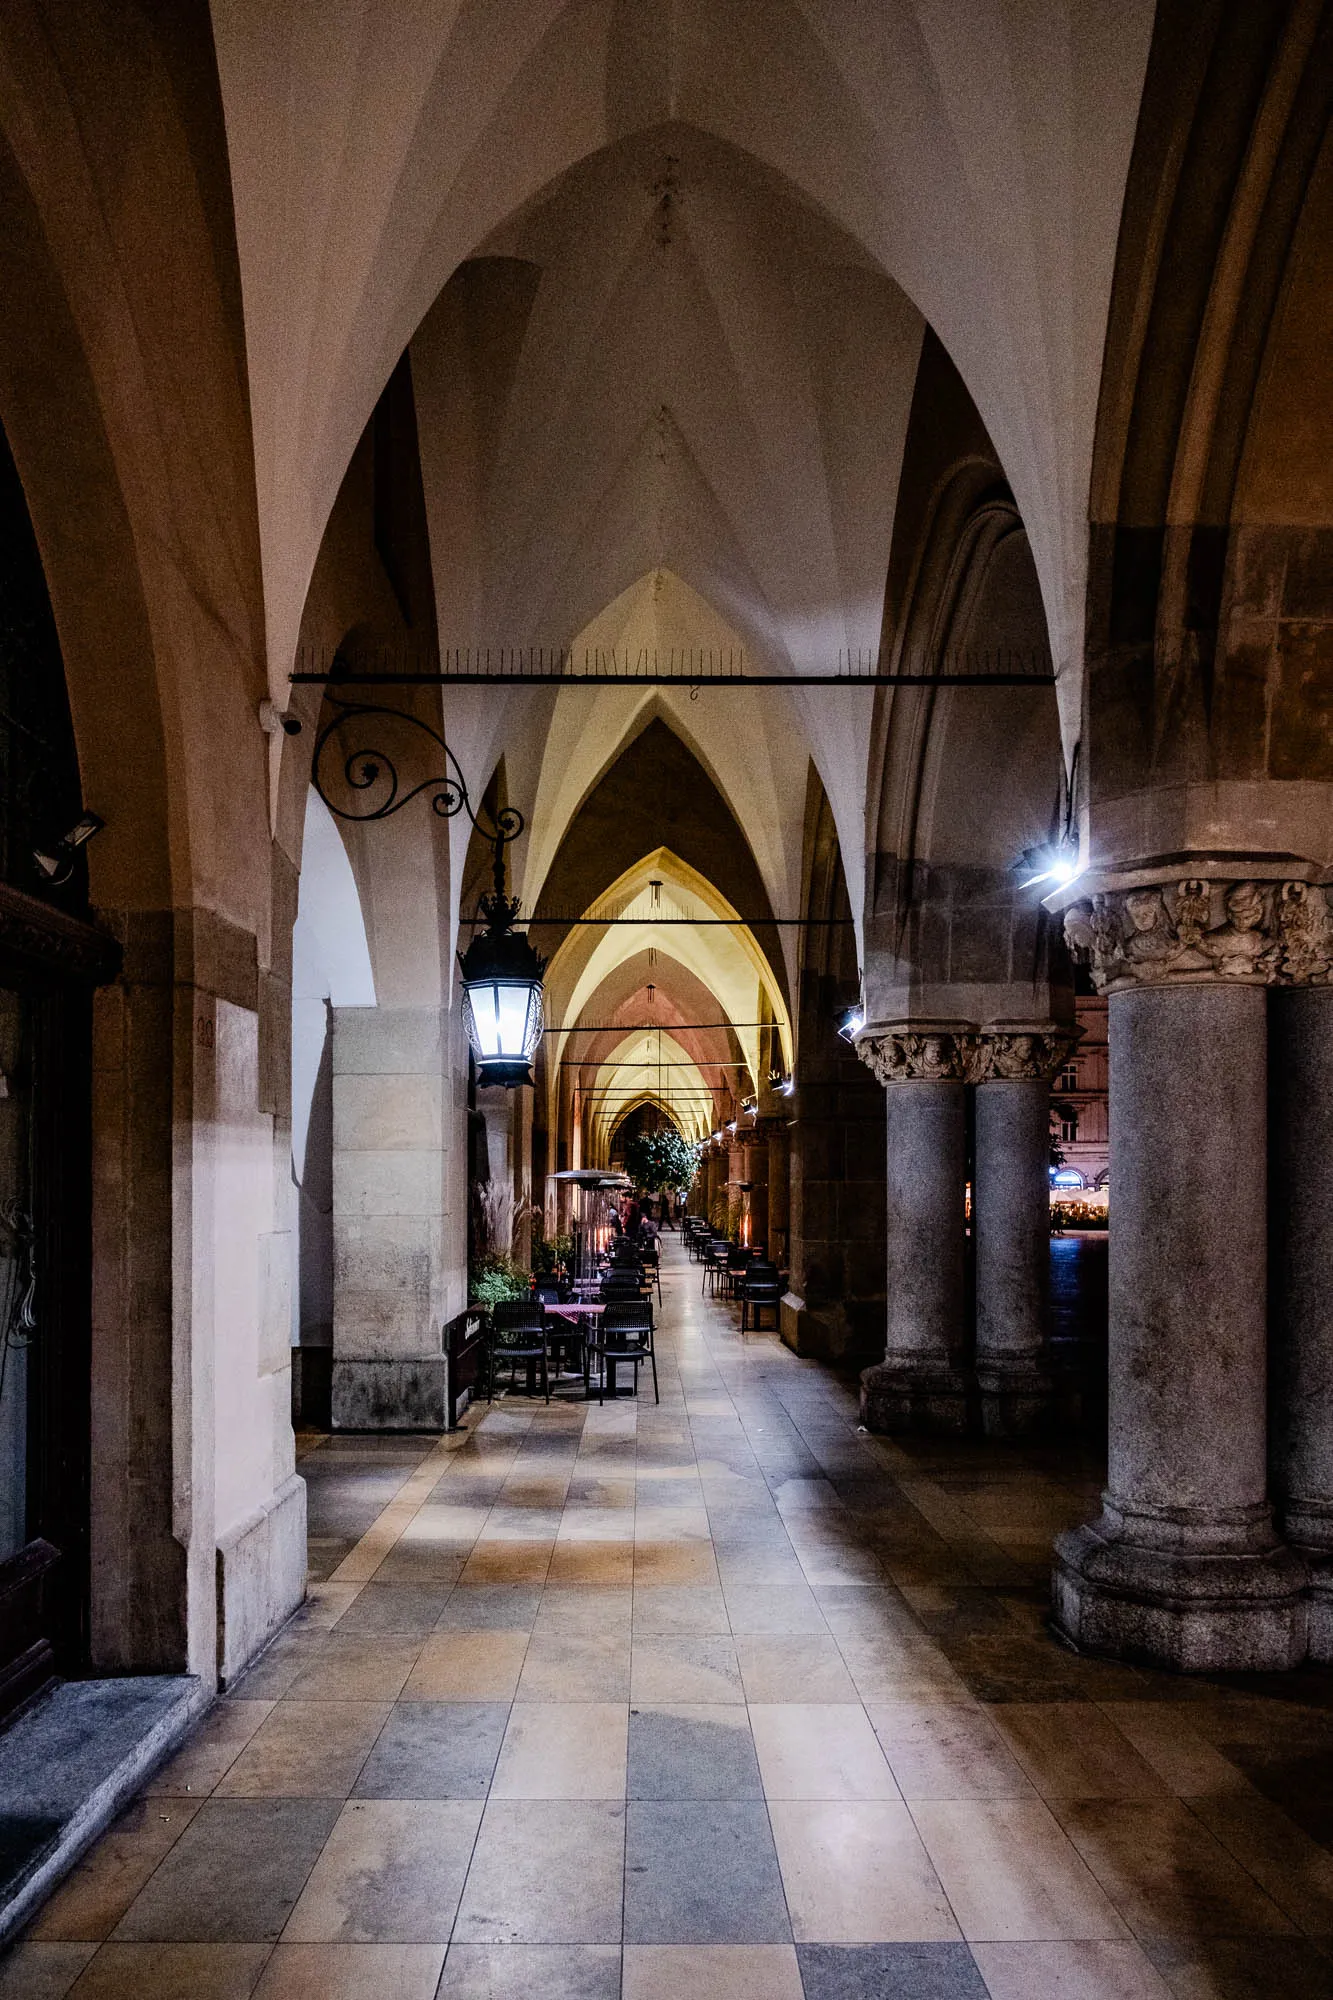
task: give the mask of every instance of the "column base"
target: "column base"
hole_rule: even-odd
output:
[[[905,1358],[888,1359],[864,1370],[861,1377],[860,1410],[862,1423],[871,1431],[886,1434],[908,1432],[961,1435],[968,1433],[973,1397],[967,1377],[960,1371]]]
[[[1056,1538],[1052,1605],[1056,1626],[1078,1649],[1186,1672],[1283,1671],[1299,1665],[1307,1655],[1307,1568],[1301,1557],[1275,1540],[1264,1508],[1245,1520],[1174,1520],[1145,1514],[1129,1517],[1108,1501],[1100,1519]]]
[[[1029,1362],[979,1361],[975,1369],[982,1434],[988,1438],[1022,1440],[1039,1437],[1051,1429],[1055,1419],[1057,1391],[1051,1376],[1039,1366]]]
[[[447,1360],[443,1356],[404,1361],[333,1359],[330,1409],[334,1430],[413,1430],[444,1431],[448,1425],[447,1394]]]
[[[1311,1664],[1333,1665],[1333,1504],[1323,1500],[1301,1498],[1289,1502],[1281,1516],[1283,1533],[1288,1543],[1306,1563],[1309,1577],[1308,1614],[1308,1658]]]

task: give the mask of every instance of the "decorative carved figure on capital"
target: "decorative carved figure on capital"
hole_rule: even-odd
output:
[[[978,1066],[981,1038],[974,1034],[937,1031],[893,1030],[857,1037],[854,1047],[883,1085],[906,1081],[973,1081]]]
[[[974,1081],[1051,1081],[1078,1040],[1081,1031],[1072,1027],[1037,1031],[989,1031],[979,1038],[981,1045]]]
[[[1065,912],[1064,934],[1073,956],[1090,965],[1097,991],[1107,993],[1150,984],[1222,981],[1251,984],[1325,984],[1333,971],[1333,929],[1324,890],[1302,882],[1218,881],[1191,878],[1172,883],[1105,892],[1072,904]]]

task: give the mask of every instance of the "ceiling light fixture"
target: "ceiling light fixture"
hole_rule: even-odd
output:
[[[97,813],[85,812],[74,824],[65,835],[48,847],[34,849],[32,856],[35,866],[50,886],[59,887],[67,883],[72,875],[78,850],[103,828],[105,823]]]

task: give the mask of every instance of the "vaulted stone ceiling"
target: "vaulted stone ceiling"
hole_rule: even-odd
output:
[[[573,167],[638,135],[684,126],[745,154],[859,248],[867,267],[894,281],[942,336],[995,440],[1029,529],[1059,665],[1080,658],[1088,468],[1116,233],[1153,12],[1151,0],[976,0],[778,0],[761,10],[741,0],[481,0],[406,9],[360,0],[215,0],[214,17],[240,244],[272,675],[281,688],[321,535],[346,464],[391,368],[460,264],[488,246],[523,244],[525,225]],[[799,386],[780,378],[768,391],[800,408]],[[634,463],[627,436],[616,462]]]

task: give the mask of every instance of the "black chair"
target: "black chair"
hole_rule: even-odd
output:
[[[543,1308],[544,1329],[548,1355],[554,1364],[557,1381],[565,1371],[566,1361],[574,1373],[585,1374],[585,1334],[582,1321],[544,1312],[545,1305],[564,1303],[567,1295],[564,1288],[553,1282],[542,1281],[535,1287],[535,1299]]]
[[[702,1255],[703,1275],[701,1282],[701,1293],[706,1292],[711,1296],[716,1296],[719,1283],[725,1281],[728,1265],[730,1246],[726,1239],[709,1238],[705,1244]]]
[[[660,1402],[655,1357],[654,1327],[651,1305],[643,1302],[609,1304],[596,1323],[588,1344],[589,1354],[597,1356],[599,1363],[599,1403],[604,1403],[607,1370],[624,1361],[634,1365],[634,1392],[637,1396],[638,1368],[645,1360],[651,1365],[655,1403]]]
[[[778,1316],[783,1290],[780,1274],[775,1264],[752,1260],[740,1282],[741,1316],[741,1333],[762,1330],[762,1312],[771,1307],[775,1315],[774,1331],[778,1328]]]
[[[656,1286],[659,1306],[662,1300],[660,1268],[660,1255],[657,1244],[642,1248],[641,1259],[646,1284],[650,1287]]]
[[[528,1394],[535,1394],[536,1378],[539,1373],[545,1401],[549,1403],[549,1384],[546,1318],[540,1305],[528,1300],[504,1301],[491,1308],[489,1344],[488,1401],[493,1399],[497,1368],[507,1363],[511,1366],[511,1387],[515,1386],[515,1370],[520,1361],[526,1365]]]
[[[736,1245],[729,1248],[723,1282],[725,1297],[734,1300],[739,1294],[740,1284],[753,1256],[749,1249],[743,1246]]]

